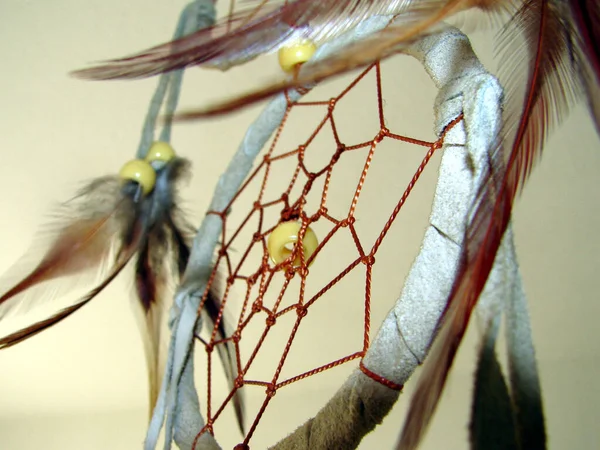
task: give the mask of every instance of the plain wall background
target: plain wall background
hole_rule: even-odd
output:
[[[54,204],[70,197],[81,181],[115,172],[134,155],[147,106],[157,80],[94,83],[71,79],[66,73],[94,61],[125,55],[169,39],[184,1],[98,0],[3,0],[0,4],[0,87],[2,160],[0,166],[2,252],[0,256],[0,271],[9,268],[29,246],[30,240]],[[599,201],[600,143],[582,104],[552,137],[516,208],[514,221],[518,253],[528,297],[545,401],[550,448],[598,448],[600,412],[598,326],[600,277]],[[98,299],[64,323],[26,343],[0,353],[0,447],[4,449],[140,449],[147,423],[145,362],[130,304],[131,278],[124,274]],[[206,209],[216,181],[260,106],[221,119],[175,127],[173,135],[175,147],[194,162],[194,179],[183,194],[196,223]],[[453,371],[445,396],[423,448],[465,449],[476,333],[472,329]],[[276,63],[271,56],[225,74],[195,69],[187,73],[181,106],[192,106],[224,98],[278,75]],[[290,392],[282,409],[271,411],[251,447],[261,449],[288,433],[317,410],[348,372],[343,371]],[[435,92],[419,67],[408,57],[396,57],[384,71],[408,95],[423,99],[418,105],[406,97],[407,109],[397,115],[417,137],[431,138],[431,101]],[[410,242],[400,261],[386,263],[398,276],[381,275],[381,297],[390,303],[380,304],[379,319],[391,306],[423,233],[423,221],[410,219],[401,233]],[[363,444],[361,448],[392,448],[413,385],[409,383],[392,415]],[[436,168],[429,168],[429,187],[411,196],[414,212],[428,209]],[[483,61],[491,62],[491,33],[473,33]],[[345,321],[333,310],[329,335],[342,336]],[[349,129],[362,127],[359,113],[347,115]],[[380,266],[400,252],[391,249],[377,261]],[[313,352],[324,350],[322,345],[313,345]]]

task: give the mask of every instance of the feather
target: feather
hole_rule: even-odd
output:
[[[102,280],[107,276],[108,270],[106,263],[115,249],[113,242],[120,229],[119,223],[129,216],[127,199],[118,197],[119,182],[112,178],[103,178],[94,181],[83,188],[74,198],[60,206],[55,214],[54,220],[38,240],[46,241],[31,246],[28,252],[0,279],[0,285],[12,286],[0,294],[0,319],[10,313],[23,307],[46,302],[51,298],[67,293],[82,284],[88,284],[95,278]],[[47,247],[41,260],[35,257],[43,246]],[[59,283],[64,277],[69,277],[69,283]]]
[[[177,183],[189,173],[189,162],[181,158],[176,158],[157,171],[156,184],[153,193],[139,202],[138,220],[144,222],[148,232],[140,247],[136,262],[137,317],[145,351],[148,370],[151,410],[155,406],[162,380],[167,354],[164,337],[164,318],[173,296],[168,281],[172,280],[178,283],[184,273],[190,254],[190,243],[195,231],[193,227],[186,221],[177,206],[176,191]],[[237,375],[237,368],[235,348],[230,340],[217,347],[231,390]],[[219,340],[226,340],[226,322],[221,317],[221,304],[212,290],[205,305],[205,312],[213,323],[217,324],[217,335]],[[240,429],[244,429],[244,403],[242,394],[239,389],[234,396],[234,405]],[[167,269],[172,269],[172,276]]]
[[[110,215],[98,220],[81,220],[68,225],[61,232],[38,266],[29,274],[0,297],[0,304],[7,303],[30,288],[51,279],[74,274],[89,267],[96,268],[106,256],[110,249],[106,244],[106,231],[107,222],[111,219]]]
[[[134,253],[137,239],[135,239],[128,247],[119,252],[119,257],[106,277],[100,284],[90,291],[75,304],[65,308],[48,318],[33,324],[0,339],[0,350],[13,346],[30,338],[58,323],[83,307],[98,295],[122,270],[130,260]]]
[[[408,2],[381,0],[353,0],[341,2],[336,0],[326,0],[317,2],[312,0],[299,0],[292,2],[261,2],[258,6],[240,12],[226,18],[211,28],[204,29],[176,41],[158,46],[130,57],[110,61],[106,65],[74,72],[76,76],[93,79],[140,78],[194,65],[227,66],[236,65],[255,58],[259,55],[273,51],[290,38],[306,38],[318,43],[324,41],[351,28],[366,18],[376,14],[390,14]]]
[[[179,279],[181,265],[185,266],[189,252],[182,256],[177,241],[181,235],[175,226],[172,217],[176,210],[176,188],[179,181],[188,175],[190,163],[182,158],[175,158],[156,170],[156,181],[153,192],[149,195],[140,199],[136,205],[136,221],[147,231],[140,243],[135,263],[135,282],[136,298],[134,304],[134,310],[140,332],[147,364],[150,414],[154,409],[162,381],[162,376],[166,362],[167,350],[165,343],[166,325],[165,317],[173,295],[174,285]],[[130,189],[136,189],[135,184],[131,184]],[[169,273],[174,267],[173,274]]]
[[[353,28],[369,17],[377,15],[395,15],[410,21],[414,23],[389,41],[383,41],[373,48],[365,47],[360,55],[349,53],[346,58],[349,67],[358,67],[352,56],[359,56],[369,64],[380,58],[389,47],[410,40],[447,17],[460,11],[474,7],[490,10],[496,9],[505,2],[486,0],[353,0],[346,1],[330,0],[298,0],[291,2],[262,2],[256,7],[236,13],[210,28],[204,29],[178,40],[161,45],[129,57],[113,60],[99,66],[72,72],[76,77],[97,80],[141,78],[195,65],[225,69],[244,63],[263,54],[274,51],[287,42],[299,39],[307,39],[319,45]],[[332,75],[351,70],[345,66],[336,65],[336,69],[332,69]]]
[[[410,2],[394,19],[389,26],[362,39],[346,46],[335,53],[319,60],[305,64],[299,72],[292,78],[276,82],[271,82],[262,87],[219,104],[215,104],[205,108],[179,113],[168,120],[185,121],[196,120],[205,117],[228,113],[254,104],[289,89],[305,87],[368,65],[401,52],[418,40],[429,34],[438,32],[445,25],[441,22],[462,11],[477,6],[485,9],[492,13],[503,13],[507,8],[504,2],[451,0],[441,1],[423,0]]]
[[[108,283],[118,275],[135,251],[141,231],[138,227],[132,225],[130,234],[122,239],[117,252],[115,243],[122,229],[121,224],[131,220],[131,204],[127,197],[113,196],[121,185],[116,177],[108,177],[95,180],[79,192],[76,197],[62,205],[57,216],[62,220],[53,225],[54,232],[48,249],[38,264],[0,296],[1,318],[14,311],[21,312],[19,308],[47,302],[74,289],[83,282],[89,283],[91,278],[99,278],[96,287],[52,316],[16,331],[0,339],[0,349],[8,348],[40,333],[68,317],[90,301],[105,288]],[[14,268],[3,278],[3,282],[14,277],[10,272],[22,272],[33,258],[38,246],[33,246],[30,250]],[[109,266],[106,262],[115,253],[115,262]],[[79,215],[78,219],[73,220],[72,215]]]
[[[250,106],[289,89],[296,89],[311,85],[368,65],[374,61],[384,59],[399,52],[413,43],[421,35],[407,38],[401,43],[396,43],[399,34],[406,24],[406,20],[401,23],[396,23],[342,49],[335,54],[321,60],[305,65],[299,73],[293,78],[266,84],[265,86],[217,104],[209,105],[208,107],[177,113],[172,117],[166,117],[166,120],[172,120],[180,122],[192,121],[207,117],[230,113],[236,110]],[[436,28],[430,28],[427,32],[435,32]]]
[[[157,262],[153,254],[154,250],[149,244],[152,235],[150,233],[140,247],[135,266],[135,283],[137,298],[134,304],[140,312],[136,314],[146,357],[149,386],[149,402],[151,414],[156,403],[161,383],[161,376],[164,366],[164,357],[161,348],[164,311],[170,297],[166,291],[166,275],[160,266],[156,266]]]
[[[580,37],[583,50],[595,75],[597,81],[600,82],[600,4],[595,0],[570,0],[569,3],[575,24]]]
[[[572,31],[561,3],[547,0],[527,0],[503,31],[503,40],[508,56],[503,65],[511,73],[507,84],[508,110],[500,146],[492,153],[492,167],[487,181],[480,191],[466,233],[463,257],[439,332],[419,380],[398,445],[399,449],[414,449],[422,439],[436,407],[458,348],[468,325],[471,314],[488,277],[500,242],[509,222],[515,196],[525,181],[541,152],[542,145],[551,127],[558,124],[578,96],[577,70],[570,55]],[[528,70],[524,100],[520,100],[518,94],[520,68],[524,61]],[[522,31],[526,40],[525,46],[515,38],[515,31]],[[506,164],[503,151],[508,149]]]
[[[587,100],[592,118],[594,119],[597,131],[600,135],[600,3],[596,0],[570,0],[569,2],[574,23],[580,42],[580,47],[576,57],[581,61],[582,67],[581,77],[586,91]]]
[[[482,339],[475,376],[475,381],[471,411],[471,422],[469,427],[470,431],[471,450],[495,450],[516,449],[520,448],[516,432],[516,428],[511,397],[495,351],[498,326],[489,325],[485,331]]]
[[[62,206],[58,215],[61,220],[54,228],[54,237],[41,262],[23,277],[0,297],[0,305],[7,311],[23,303],[27,296],[38,303],[65,292],[55,288],[64,277],[66,288],[74,288],[73,278],[85,274],[84,281],[89,282],[89,275],[100,274],[100,283],[86,295],[69,306],[49,317],[10,334],[0,340],[0,348],[7,348],[36,335],[68,317],[88,303],[111,282],[137,251],[136,268],[136,290],[141,312],[140,329],[145,348],[150,382],[150,401],[153,408],[160,383],[159,375],[162,371],[161,347],[164,312],[172,297],[166,287],[167,281],[170,277],[163,262],[167,253],[174,247],[169,240],[172,236],[170,229],[172,222],[170,215],[175,209],[175,183],[188,172],[189,163],[185,160],[177,158],[165,167],[157,171],[154,189],[149,195],[140,196],[140,185],[132,181],[123,183],[119,177],[105,177],[94,180],[81,190],[75,198]],[[107,267],[106,261],[114,256],[115,260],[111,267]],[[31,259],[37,247],[34,246],[27,256]],[[178,269],[184,261],[178,261]]]

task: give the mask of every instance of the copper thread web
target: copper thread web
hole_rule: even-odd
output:
[[[215,266],[208,285],[214,283],[219,264],[226,266],[226,277],[221,308],[217,322],[221,321],[233,282],[237,280],[243,281],[247,287],[235,331],[225,340],[216,340],[216,325],[209,340],[198,340],[207,352],[207,380],[205,426],[197,435],[192,448],[196,448],[199,437],[206,432],[213,434],[213,425],[232,398],[236,390],[244,386],[261,386],[265,388],[265,396],[262,405],[247,431],[243,441],[235,449],[250,448],[249,443],[270,401],[279,389],[364,356],[369,347],[371,323],[371,276],[377,252],[427,164],[435,152],[442,147],[446,132],[463,119],[461,115],[448,125],[438,140],[431,143],[393,133],[385,125],[380,63],[376,62],[367,68],[337,96],[325,101],[288,102],[285,116],[262,160],[244,183],[225,211],[209,211],[208,214],[218,215],[223,221],[221,241]],[[359,265],[366,266],[364,294],[364,323],[361,349],[326,364],[283,380],[279,378],[298,329],[309,308]],[[426,150],[424,157],[370,249],[364,248],[355,226],[355,211],[377,147],[385,139],[395,140],[422,147]],[[375,71],[375,80],[380,131],[371,140],[353,145],[346,145],[339,138],[337,125],[333,114],[339,101],[345,96],[371,71]],[[359,256],[340,272],[332,277],[330,282],[311,298],[305,298],[305,287],[310,265],[337,232],[348,228]],[[267,238],[278,224],[290,220],[300,221],[299,243],[303,239],[306,229],[319,221],[328,221],[333,227],[327,235],[321,236],[319,246],[306,261],[300,244],[295,246],[290,257],[278,266],[271,262],[267,247]],[[331,177],[336,164],[344,153],[363,149],[368,152],[346,216],[338,218],[330,216],[326,205]],[[246,378],[246,374],[253,363],[271,329],[281,316],[296,314],[295,322],[271,380],[258,380]],[[304,143],[289,151],[274,155],[291,109],[325,105],[326,113],[316,128]],[[222,345],[227,341],[233,342],[236,350],[238,376],[234,388],[220,405],[212,405],[212,355],[215,345]],[[305,155],[318,133],[327,126],[331,127],[336,146],[328,163],[321,170],[310,172],[304,163]],[[297,158],[296,168],[287,188],[276,201],[264,201],[269,174],[280,160]],[[252,181],[260,183],[260,191],[250,212],[237,228],[229,229],[227,211],[235,207],[236,202]],[[263,333],[248,359],[243,362],[240,352],[240,343],[244,330],[253,319],[261,318],[267,315]],[[240,261],[235,265],[230,254],[232,242],[248,224],[253,214],[259,214],[259,224],[246,249],[236,249],[241,255]],[[281,271],[285,274],[285,282],[273,306],[269,308],[263,304],[263,297],[269,288],[274,275]],[[305,211],[306,197],[320,177],[324,177],[320,206],[316,212],[310,215]],[[245,275],[240,270],[251,250],[257,244],[262,250],[262,259],[255,272]],[[296,277],[300,278],[300,289],[298,299],[292,305],[279,309],[290,281]],[[360,363],[359,368],[369,377],[390,388],[399,390],[403,387],[370,371]],[[264,209],[279,206],[279,223],[267,224],[264,220]],[[298,198],[291,198],[292,189],[298,181],[302,173],[307,179]],[[257,283],[259,287],[257,298],[252,298],[251,291]],[[294,268],[293,262],[298,256],[300,265]],[[200,304],[200,312],[206,300],[206,293]]]

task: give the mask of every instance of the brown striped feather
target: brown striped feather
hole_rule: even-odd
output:
[[[388,27],[347,46],[324,59],[308,64],[292,78],[269,83],[263,87],[223,102],[206,107],[175,114],[173,119],[177,121],[192,121],[206,117],[224,114],[255,104],[286,90],[305,86],[325,80],[371,64],[375,61],[384,59],[400,52],[427,34],[438,32],[443,26],[443,21],[462,11],[476,7],[484,8],[490,12],[505,12],[512,0],[495,2],[471,0],[421,0],[411,2],[402,13],[398,14]]]
[[[111,268],[106,264],[114,252],[115,238],[119,237],[120,225],[123,220],[128,220],[129,213],[126,200],[119,196],[120,183],[116,177],[108,177],[95,180],[80,191],[76,197],[60,206],[54,214],[54,221],[43,228],[44,232],[34,242],[24,256],[0,278],[0,320],[10,313],[21,312],[25,309],[61,296],[77,288],[101,281]]]
[[[111,283],[127,264],[134,254],[137,248],[137,238],[126,247],[122,248],[117,259],[102,282],[71,306],[65,308],[48,318],[33,324],[8,335],[0,339],[0,350],[7,348],[22,342],[46,330],[69,316],[87,304],[103,291],[105,287]]]

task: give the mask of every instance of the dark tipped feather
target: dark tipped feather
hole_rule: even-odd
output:
[[[142,307],[145,312],[149,311],[152,306],[156,301],[157,281],[150,258],[150,250],[147,238],[140,247],[136,263],[135,272],[135,283],[137,295]]]
[[[161,341],[165,303],[168,303],[165,275],[160,264],[157,267],[152,248],[149,244],[151,240],[151,233],[140,246],[135,266],[135,284],[137,295],[137,304],[140,308],[138,320],[138,324],[142,338],[146,359],[148,376],[150,415],[154,409],[161,383],[161,375],[163,371],[164,362],[161,356]]]
[[[477,365],[471,410],[471,420],[469,428],[470,434],[471,450],[512,450],[520,448],[517,435],[510,394],[498,360],[496,356],[495,347],[497,329],[489,326],[483,337]]]
[[[168,224],[172,234],[174,247],[176,269],[178,278],[183,277],[190,254],[190,247],[189,243],[193,232],[193,227],[181,219],[177,220],[172,215],[168,217]]]
[[[581,39],[582,49],[595,75],[597,82],[600,82],[600,3],[596,0],[568,0],[576,27]]]
[[[507,123],[502,135],[502,145],[492,154],[492,167],[487,181],[480,192],[467,230],[462,263],[449,299],[441,330],[427,360],[412,401],[398,447],[402,449],[414,449],[421,440],[437,405],[458,348],[466,330],[472,312],[487,279],[500,243],[510,219],[513,202],[518,191],[525,181],[541,151],[542,145],[551,127],[560,122],[577,96],[577,71],[569,52],[571,31],[568,16],[561,7],[562,3],[553,1],[527,0],[504,32],[504,43],[510,54],[503,67],[514,72],[508,80]],[[522,62],[527,70],[525,98],[518,96],[519,76],[523,67]],[[525,46],[516,40],[515,31],[522,32],[525,38]],[[504,158],[503,151],[507,151],[508,157]]]
[[[159,393],[166,360],[166,324],[165,317],[173,296],[174,285],[179,279],[179,271],[171,271],[171,257],[175,266],[187,263],[187,254],[184,261],[178,261],[180,248],[177,242],[179,235],[173,224],[172,215],[176,209],[176,192],[177,182],[187,175],[189,168],[189,162],[181,158],[176,158],[157,171],[156,183],[152,194],[140,199],[136,206],[136,223],[141,224],[146,231],[139,247],[135,265],[135,279],[136,299],[134,308],[144,347],[148,373],[150,414],[152,413]]]
[[[580,48],[576,49],[576,53],[575,57],[579,59],[582,65],[581,76],[586,93],[586,99],[593,119],[594,119],[597,131],[600,135],[600,2],[596,0],[569,0],[574,23],[580,42]]]
[[[86,299],[66,308],[46,319],[35,323],[29,326],[23,328],[0,339],[0,349],[5,349],[22,342],[32,337],[58,323],[78,310],[90,301],[93,297],[88,298],[86,295]]]

